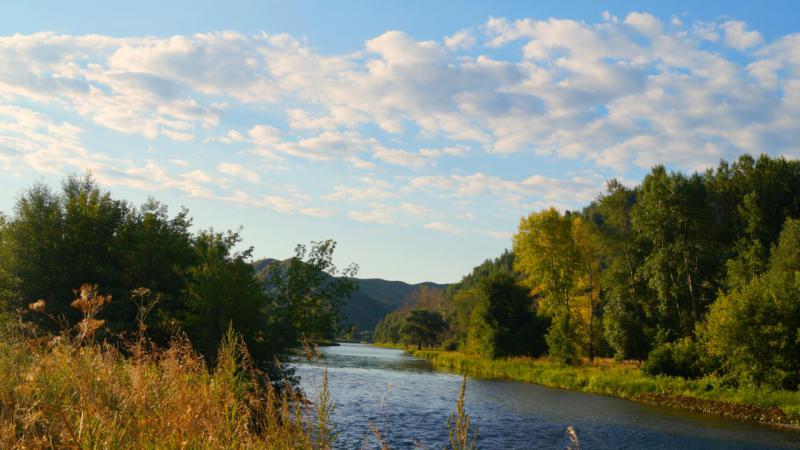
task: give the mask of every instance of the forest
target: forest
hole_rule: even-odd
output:
[[[56,333],[82,326],[86,317],[73,303],[80,298],[107,298],[102,313],[91,318],[98,321],[93,338],[100,342],[120,343],[130,339],[143,325],[152,344],[164,348],[175,335],[184,335],[198,353],[212,364],[229,327],[244,339],[249,353],[261,368],[280,378],[285,375],[275,364],[294,348],[330,340],[338,334],[342,302],[356,287],[355,264],[340,270],[332,263],[336,243],[330,240],[297,246],[295,256],[284,263],[261,268],[258,276],[251,260],[252,248],[242,247],[240,231],[192,230],[192,220],[186,208],[171,216],[166,206],[151,198],[139,206],[114,198],[90,176],[69,176],[58,190],[40,182],[21,193],[11,214],[0,217],[0,318],[20,318],[37,326],[41,333]]]
[[[481,358],[498,359],[517,356],[543,356],[564,366],[575,366],[598,357],[640,361],[646,374],[696,378],[712,374],[725,385],[797,390],[800,384],[800,161],[762,156],[756,158],[745,155],[733,162],[722,162],[715,168],[686,175],[656,165],[635,188],[610,179],[605,192],[579,211],[540,210],[521,218],[511,250],[478,266],[461,281],[442,290],[420,290],[404,306],[386,316],[374,330],[375,341],[460,351]]]

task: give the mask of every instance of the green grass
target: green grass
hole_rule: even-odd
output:
[[[634,363],[616,363],[611,360],[604,359],[574,367],[562,366],[546,358],[529,358],[519,357],[493,360],[459,352],[408,349],[412,355],[430,360],[438,368],[485,378],[504,378],[574,391],[607,395],[627,399],[652,403],[655,398],[667,397],[683,400],[684,407],[680,402],[669,402],[669,406],[679,407],[723,415],[735,418],[760,422],[800,425],[800,392],[724,386],[720,379],[712,376],[691,380],[678,377],[648,376]],[[784,416],[775,411],[763,411],[772,408],[779,408]],[[745,411],[745,407],[755,407],[760,411]],[[690,402],[693,398],[700,402]]]

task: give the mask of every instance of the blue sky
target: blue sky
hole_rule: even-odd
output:
[[[140,1],[114,5],[103,2],[22,2],[4,5],[0,20],[0,190],[0,211],[10,212],[17,193],[38,180],[56,184],[67,174],[89,170],[117,196],[139,203],[151,195],[176,210],[183,204],[191,210],[197,227],[239,228],[257,256],[288,257],[296,243],[329,238],[339,241],[337,261],[361,265],[361,276],[418,281],[455,282],[473,266],[510,246],[510,238],[522,214],[552,205],[564,209],[581,207],[598,195],[609,177],[634,185],[653,164],[663,163],[676,170],[700,170],[747,152],[800,156],[800,17],[793,2],[420,2],[160,2]]]

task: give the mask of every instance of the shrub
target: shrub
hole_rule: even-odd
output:
[[[699,348],[692,339],[687,337],[675,342],[670,342],[664,343],[654,348],[650,353],[644,366],[644,371],[651,375],[659,375],[678,376],[686,378],[697,378],[703,374],[703,367],[701,355]]]
[[[548,354],[560,363],[564,365],[576,365],[579,361],[576,334],[576,330],[569,312],[563,311],[558,314],[554,317],[546,338],[548,349]]]

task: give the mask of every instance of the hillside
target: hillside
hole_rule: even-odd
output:
[[[426,282],[411,284],[400,281],[393,281],[376,278],[369,279],[359,279],[359,291],[377,300],[387,306],[392,310],[400,307],[411,293],[423,286],[438,289],[444,289],[449,285],[430,282]]]
[[[401,306],[409,295],[421,286],[444,289],[447,285],[428,282],[411,284],[400,281],[392,281],[376,278],[359,279],[359,288],[344,303],[343,311],[345,318],[344,322],[353,324],[360,330],[373,330],[377,323],[388,313]],[[277,262],[283,265],[284,261],[266,258],[254,262],[256,276],[261,282],[266,283],[268,266]]]

